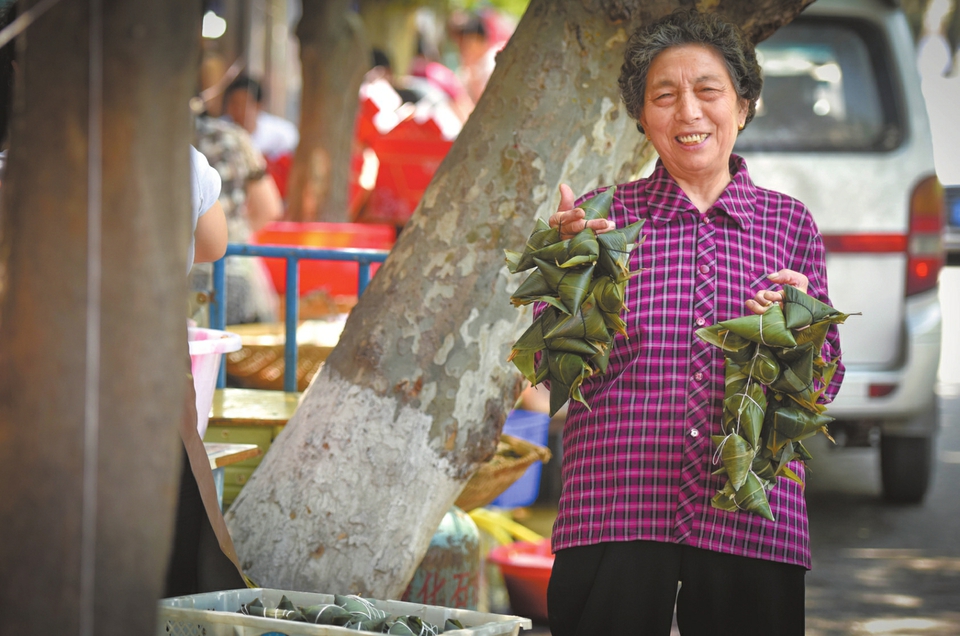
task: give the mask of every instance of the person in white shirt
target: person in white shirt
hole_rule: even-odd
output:
[[[251,135],[254,145],[269,161],[294,152],[299,142],[299,133],[297,128],[292,122],[262,110],[263,91],[259,83],[248,76],[240,75],[224,91],[224,118],[242,126]]]

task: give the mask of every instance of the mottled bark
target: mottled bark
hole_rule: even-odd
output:
[[[287,217],[291,220],[341,222],[349,220],[348,187],[351,153],[358,102],[357,96],[363,75],[370,67],[370,50],[358,15],[351,10],[351,0],[304,0],[301,18],[295,31],[299,39],[303,82],[301,101],[300,142],[296,151],[289,184]]]
[[[194,89],[199,48],[200,11],[197,3],[184,0],[102,1],[102,36],[92,28],[90,1],[60,2],[33,25],[19,43],[19,75],[7,170],[3,180],[2,239],[6,281],[0,318],[0,482],[6,486],[0,502],[0,634],[153,634],[156,601],[162,592],[172,531],[180,449],[178,432],[186,368],[185,263],[190,208],[188,150],[192,130],[187,103]],[[91,70],[91,41],[102,42],[102,93]],[[102,139],[102,160],[91,154],[91,144]],[[89,126],[99,120],[102,136]]]
[[[568,182],[576,192],[630,179],[650,153],[618,100],[616,82],[629,29],[673,10],[681,2],[620,2],[630,9],[630,23],[610,21],[598,2],[533,0],[508,46],[499,54],[497,67],[479,104],[437,173],[388,260],[354,310],[339,343],[304,398],[302,405],[228,514],[241,559],[253,577],[267,586],[360,593],[391,598],[403,591],[440,520],[480,462],[492,454],[501,426],[521,387],[520,377],[505,360],[512,344],[529,323],[530,313],[512,308],[507,297],[523,277],[507,273],[502,250],[522,247],[536,217],[546,217],[557,208],[559,183]],[[719,3],[740,12],[732,16],[762,32],[794,15],[805,0],[781,1],[779,15],[761,20],[753,13],[754,2]]]

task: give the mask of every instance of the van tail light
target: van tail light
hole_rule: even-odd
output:
[[[945,215],[945,202],[943,188],[935,176],[924,178],[915,188],[910,198],[909,232],[907,239],[907,272],[906,295],[912,295],[932,289],[936,287],[940,271],[945,261],[945,250],[943,242],[943,230]]]

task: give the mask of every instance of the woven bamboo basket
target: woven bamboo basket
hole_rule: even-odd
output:
[[[516,437],[504,434],[500,438],[497,452],[492,459],[482,465],[469,481],[454,504],[466,512],[488,505],[524,474],[527,469],[537,461],[548,462],[551,457],[550,451],[546,448]]]
[[[243,388],[273,390],[283,390],[284,362],[284,346],[280,345],[244,345],[241,350],[226,355],[226,371],[232,385]],[[303,392],[319,371],[332,348],[308,344],[299,344],[298,349],[297,374],[297,391]]]

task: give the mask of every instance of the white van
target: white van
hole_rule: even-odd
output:
[[[915,60],[914,43],[906,19],[894,2],[875,0],[818,0],[794,21],[757,46],[765,77],[756,117],[739,138],[735,152],[744,156],[756,184],[792,195],[809,206],[825,239],[831,301],[844,312],[863,312],[841,326],[841,341],[847,373],[841,391],[827,413],[839,420],[831,427],[850,439],[866,438],[861,432],[878,429],[883,487],[886,498],[901,502],[919,502],[928,489],[939,417],[935,387],[942,331],[937,279],[943,263],[943,192],[935,176],[931,136]]]

